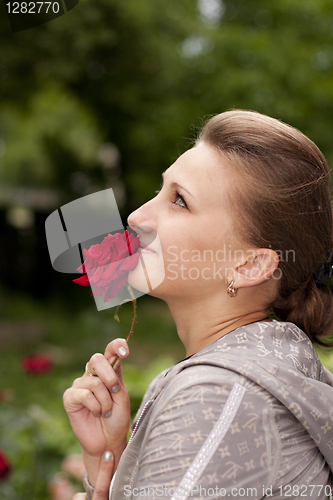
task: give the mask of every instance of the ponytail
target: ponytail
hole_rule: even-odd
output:
[[[300,287],[284,299],[279,296],[272,305],[273,312],[278,319],[296,324],[300,329],[304,331],[312,342],[322,346],[333,347],[333,340],[324,340],[327,334],[331,332],[333,321],[333,298],[332,293],[328,285],[317,283],[312,276],[308,283]]]

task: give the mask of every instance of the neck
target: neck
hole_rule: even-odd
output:
[[[179,337],[186,349],[186,356],[189,356],[201,350],[223,336],[237,328],[253,322],[269,320],[269,308],[261,306],[250,310],[235,301],[227,310],[223,310],[219,305],[212,302],[206,303],[201,299],[196,302],[189,303],[177,301],[167,301],[171,313],[175,321]]]

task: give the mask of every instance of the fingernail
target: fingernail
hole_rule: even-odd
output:
[[[123,356],[127,354],[127,350],[123,347],[120,347],[118,350],[119,355]]]
[[[111,457],[111,452],[106,452],[104,455],[103,459],[107,462],[110,461]]]
[[[111,415],[111,411],[109,411],[106,415],[105,413],[105,418],[109,418]]]
[[[101,417],[102,415],[100,412],[97,417]]]
[[[111,391],[114,393],[118,393],[119,391],[119,385],[115,385],[115,386],[111,388]]]

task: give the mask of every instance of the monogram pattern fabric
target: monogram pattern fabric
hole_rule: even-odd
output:
[[[231,392],[236,384],[240,384],[245,390],[236,413],[212,456],[203,465],[202,472],[186,498],[243,498],[256,499],[263,498],[284,499],[289,497],[327,499],[330,492],[330,476],[333,466],[333,377],[321,364],[311,343],[304,333],[293,324],[273,321],[246,325],[231,332],[204,349],[158,376],[148,389],[134,424],[138,423],[119,464],[112,490],[112,500],[141,498],[154,499],[180,498],[179,488],[205,442],[219,420]]]

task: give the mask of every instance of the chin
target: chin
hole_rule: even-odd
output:
[[[135,269],[129,273],[128,278],[128,282],[130,286],[141,292],[145,294],[149,293],[149,288],[145,274],[142,266],[139,260],[139,263]]]
[[[164,281],[165,277],[165,273],[163,259],[154,259],[153,258],[154,262],[142,256],[140,256],[139,262],[135,269],[129,273],[128,278],[128,283],[134,288],[139,291],[143,294],[147,294],[155,296],[154,291]]]

